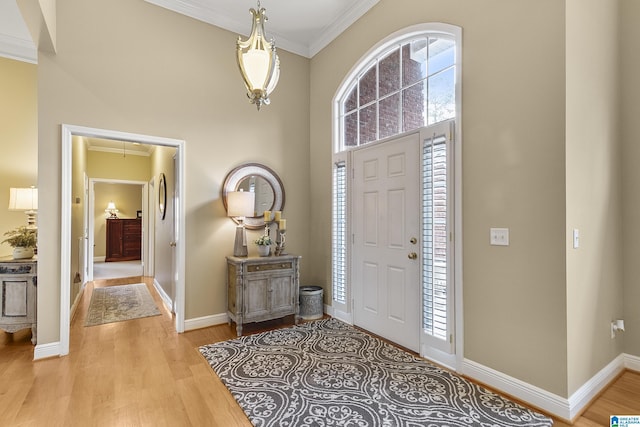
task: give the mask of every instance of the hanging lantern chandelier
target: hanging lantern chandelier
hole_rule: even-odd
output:
[[[263,104],[270,104],[269,96],[276,86],[279,78],[279,60],[273,40],[267,41],[265,37],[264,23],[267,19],[265,9],[260,7],[260,1],[257,2],[257,9],[249,9],[253,19],[251,33],[248,39],[243,42],[240,36],[237,41],[237,62],[251,103],[256,104],[258,111]]]

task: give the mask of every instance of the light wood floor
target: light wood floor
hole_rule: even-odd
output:
[[[235,326],[222,325],[179,334],[175,333],[172,316],[165,311],[159,316],[84,328],[84,323],[93,285],[89,285],[71,325],[70,356],[33,362],[33,347],[30,342],[30,330],[25,330],[11,335],[0,332],[0,426],[225,426],[251,426],[249,421],[197,350],[197,346],[235,338]],[[609,414],[640,414],[640,374],[626,371],[589,409],[574,425],[584,427],[609,426]],[[96,281],[95,286],[105,286],[145,281],[160,308],[163,304],[151,285],[152,279],[133,278],[120,280]],[[267,329],[290,326],[294,320],[288,318],[281,321],[266,322],[259,325],[246,325],[245,333],[254,333]],[[557,421],[554,426],[568,426]]]

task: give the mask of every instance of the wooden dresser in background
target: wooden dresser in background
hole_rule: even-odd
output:
[[[120,261],[141,260],[142,219],[121,219],[115,218],[106,220],[106,253],[105,262]]]

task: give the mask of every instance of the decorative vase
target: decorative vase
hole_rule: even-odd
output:
[[[13,258],[16,259],[29,259],[33,257],[34,255],[34,249],[32,248],[20,247],[15,247],[13,251]]]
[[[259,256],[263,257],[268,256],[269,256],[270,250],[270,245],[257,245],[257,249]]]

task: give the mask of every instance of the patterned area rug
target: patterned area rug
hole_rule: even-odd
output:
[[[327,319],[290,328],[276,330],[200,347],[200,351],[229,390],[255,426],[293,427],[298,426],[401,427],[436,426],[485,426],[500,427],[523,426],[552,426],[552,420],[493,393],[456,375],[444,370],[335,319]]]
[[[161,314],[154,301],[145,284],[144,283],[135,284],[94,288],[91,299],[85,326],[93,326],[107,323],[118,322],[133,319],[159,315]]]

